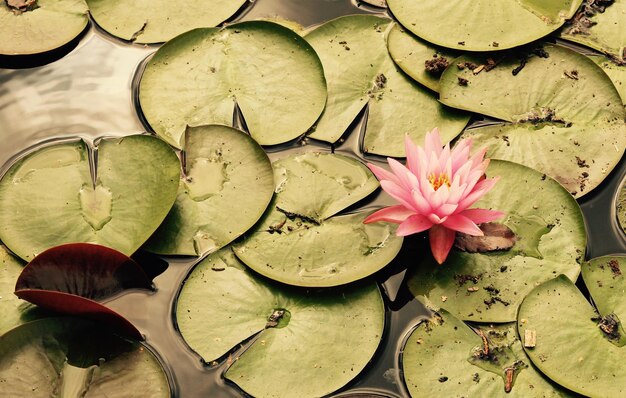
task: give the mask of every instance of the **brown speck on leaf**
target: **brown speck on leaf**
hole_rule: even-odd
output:
[[[499,47],[499,43],[495,41],[492,43],[492,45],[494,48],[498,48]]]
[[[485,65],[479,65],[479,66],[473,69],[472,71],[474,75],[476,75],[483,71],[485,69]]]
[[[425,61],[425,68],[428,73],[434,76],[439,77],[449,65],[449,61],[444,57],[435,55],[433,58]]]
[[[505,369],[505,391],[506,393],[510,393],[512,389],[513,384],[513,380],[515,372],[515,368],[511,367]]]
[[[618,260],[612,259],[607,264],[613,274],[614,279],[615,278],[621,275],[622,275]]]
[[[578,167],[583,168],[589,168],[589,166],[586,162],[586,160],[582,159],[578,156],[575,156],[577,163]]]
[[[579,79],[578,75],[578,71],[577,70],[573,70],[569,72],[567,71],[564,72],[565,76],[573,80],[577,80]]]
[[[460,77],[458,77],[458,85],[461,86],[468,86],[469,81],[467,79]]]
[[[460,41],[459,40],[458,45],[464,46],[465,45],[465,41]]]

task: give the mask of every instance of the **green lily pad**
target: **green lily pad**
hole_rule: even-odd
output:
[[[435,306],[444,307],[459,319],[486,322],[510,322],[515,320],[518,306],[526,294],[537,284],[550,279],[559,274],[565,274],[574,281],[578,277],[586,246],[586,237],[583,217],[578,205],[568,192],[554,180],[532,169],[511,162],[492,160],[487,172],[488,177],[500,176],[500,179],[492,190],[476,203],[475,208],[497,209],[507,214],[499,222],[509,227],[515,234],[515,244],[510,250],[479,253],[469,253],[453,248],[446,262],[439,266],[429,254],[414,266],[414,272],[409,281],[409,288],[417,296],[426,296]]]
[[[443,140],[448,141],[460,133],[470,119],[468,114],[449,109],[441,105],[434,94],[418,85],[405,75],[393,62],[386,48],[386,34],[393,25],[389,19],[370,15],[352,15],[338,18],[322,25],[305,36],[319,55],[322,61],[328,84],[328,99],[326,108],[310,137],[332,143],[337,141],[366,106],[368,107],[367,125],[364,140],[365,152],[390,156],[405,156],[404,138],[407,133],[415,142],[422,142],[426,133],[435,127],[439,127]]]
[[[421,322],[408,339],[404,348],[402,359],[405,380],[410,393],[414,397],[436,396],[457,397],[477,396],[494,397],[563,397],[569,395],[545,379],[532,365],[525,353],[517,336],[514,323],[492,326],[479,326],[474,330],[444,310],[440,310],[430,318]],[[511,378],[511,382],[507,383],[507,373]],[[505,390],[508,384],[510,388],[508,394]]]
[[[618,256],[605,256],[593,259],[583,265],[582,270],[583,279],[593,300],[594,305],[601,316],[605,317],[614,315],[620,325],[614,325],[612,338],[614,342],[620,346],[626,345],[626,335],[622,319],[626,321],[626,301],[623,296],[626,292],[626,279],[623,272],[626,272],[626,257]]]
[[[532,348],[526,348],[526,353],[538,369],[555,382],[573,391],[587,396],[602,397],[616,397],[626,395],[626,368],[622,365],[626,359],[626,350],[612,342],[599,326],[597,313],[572,282],[564,275],[537,286],[524,300],[519,309],[518,322],[519,335],[524,335],[528,332],[536,334],[536,345]]]
[[[623,104],[626,105],[626,63],[622,65],[615,62],[607,57],[598,55],[587,55],[598,65],[599,65],[612,81],[619,93]]]
[[[94,19],[104,30],[117,37],[137,43],[158,43],[167,41],[180,34],[196,28],[213,27],[218,25],[232,16],[245,4],[247,0],[213,0],[209,2],[198,0],[187,1],[183,3],[165,0],[86,0],[91,14]]]
[[[439,92],[439,80],[441,75],[449,63],[459,56],[460,52],[436,46],[423,40],[407,31],[398,24],[394,24],[388,34],[387,41],[387,46],[390,56],[398,67],[417,82],[436,92]]]
[[[13,294],[17,280],[25,265],[22,261],[10,254],[4,246],[0,244],[0,314],[3,314],[0,318],[0,337],[9,330],[36,317],[37,310],[32,304],[20,299]]]
[[[140,392],[143,397],[170,397],[170,389],[164,372],[154,355],[141,344],[123,339],[111,334],[100,326],[89,322],[70,318],[51,318],[31,322],[18,327],[0,337],[0,380],[3,395],[15,397],[126,397],[131,392]]]
[[[308,153],[303,155],[288,157],[274,163],[275,179],[277,185],[275,198],[261,220],[242,242],[235,245],[234,250],[239,259],[257,272],[274,280],[297,286],[322,287],[341,285],[366,277],[379,270],[392,261],[401,248],[402,238],[395,235],[396,226],[388,223],[362,224],[369,211],[337,216],[333,215],[364,198],[375,190],[378,184],[372,173],[358,161],[341,155],[331,154]]]
[[[89,152],[86,143],[82,141],[64,142],[43,147],[25,156],[12,165],[0,182],[0,238],[6,246],[23,259],[30,260],[46,249],[65,243],[76,242],[96,243],[113,248],[127,255],[131,254],[147,240],[160,224],[174,203],[180,174],[180,165],[177,157],[169,146],[157,138],[144,135],[137,135],[121,138],[102,139],[97,146],[97,166],[95,184],[91,174]]]
[[[156,253],[172,255],[198,255],[215,251],[231,242],[255,224],[263,214],[272,197],[274,189],[273,171],[270,161],[263,149],[251,138],[243,132],[225,126],[214,125],[188,128],[185,140],[185,170],[179,186],[178,196],[175,204],[163,223],[143,248]]]
[[[626,113],[618,93],[610,79],[595,63],[583,55],[562,47],[548,45],[529,54],[523,53],[509,55],[488,71],[487,66],[477,73],[477,69],[452,67],[446,70],[441,79],[440,100],[447,105],[502,119],[508,123],[467,130],[461,138],[472,138],[478,146],[489,146],[488,156],[521,163],[546,173],[556,179],[578,198],[599,185],[619,162],[626,146]],[[486,65],[484,58],[460,57],[453,64]],[[459,78],[466,80],[465,86],[459,84]]]
[[[88,24],[88,8],[84,0],[36,0],[34,4],[21,11],[9,6],[5,0],[0,3],[0,55],[28,55],[42,53],[56,49],[70,42],[79,36]],[[26,3],[18,1],[10,1],[11,4]]]
[[[324,108],[327,94],[322,65],[315,52],[307,42],[292,30],[271,22],[254,21],[234,24],[222,29],[214,28],[197,29],[178,36],[161,47],[148,63],[141,79],[139,97],[142,110],[147,120],[156,133],[169,143],[180,148],[186,126],[213,124],[232,125],[235,103],[242,112],[252,137],[263,146],[286,142],[303,134],[314,124]]]
[[[182,287],[176,310],[178,326],[186,342],[207,362],[223,357],[241,342],[255,335],[251,346],[237,357],[225,376],[254,397],[315,397],[324,396],[340,388],[357,376],[372,358],[382,337],[385,316],[382,296],[374,283],[339,292],[295,290],[264,279],[245,269],[228,248],[213,254],[196,266]]]
[[[447,48],[471,51],[491,51],[516,47],[536,40],[556,30],[576,12],[582,0],[504,0],[500,1],[480,0],[451,0],[444,3],[433,0],[416,1],[412,0],[387,0],[391,12],[403,26],[424,40]]]
[[[601,51],[626,64],[626,0],[596,1],[584,0],[580,9],[576,14],[566,25],[561,34],[562,38],[582,44]]]

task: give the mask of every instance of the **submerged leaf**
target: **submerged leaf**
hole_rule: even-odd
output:
[[[444,2],[433,0],[388,0],[389,9],[402,25],[424,40],[448,48],[471,51],[491,51],[511,48],[534,41],[556,30],[566,22],[575,12],[582,0],[502,0],[498,1],[484,0],[451,0]]]
[[[141,109],[148,122],[157,134],[173,146],[181,148],[186,127],[210,124],[231,125],[236,104],[241,111],[252,137],[262,145],[273,145],[291,140],[305,133],[313,124],[324,108],[327,92],[322,66],[318,57],[309,44],[297,34],[289,29],[275,23],[263,21],[254,21],[234,24],[222,29],[212,28],[196,29],[181,35],[162,46],[149,61],[141,79],[139,94]]]
[[[328,86],[328,103],[310,137],[333,143],[337,141],[367,105],[368,110],[364,144],[365,152],[382,155],[404,157],[404,138],[407,133],[414,141],[422,141],[425,133],[438,126],[444,139],[448,141],[458,135],[469,120],[469,115],[449,109],[441,105],[434,94],[416,84],[399,70],[386,50],[386,35],[393,24],[390,19],[369,15],[353,15],[339,18],[326,23],[307,34],[306,39],[314,47],[323,63]]]
[[[511,53],[490,70],[452,67],[447,69],[441,79],[441,101],[450,106],[483,114],[503,120],[507,123],[466,130],[461,138],[472,138],[477,145],[489,147],[488,156],[517,162],[532,167],[555,178],[575,196],[580,197],[594,189],[606,178],[622,157],[626,144],[626,114],[619,95],[611,81],[601,69],[585,56],[559,46],[547,45],[529,52]],[[452,63],[463,65],[468,64],[485,65],[489,62],[481,57],[461,57]],[[459,78],[466,79],[466,85],[459,85]]]
[[[254,397],[282,397],[286,396],[315,397],[324,396],[340,388],[358,375],[371,359],[382,337],[385,316],[382,298],[375,284],[356,286],[340,291],[302,291],[276,284],[249,271],[238,261],[228,247],[213,254],[196,266],[184,284],[177,302],[177,323],[185,341],[207,362],[221,358],[245,339],[254,336],[253,344],[237,357],[225,376]]]
[[[586,242],[584,222],[579,206],[567,191],[555,181],[532,169],[510,162],[492,160],[487,171],[487,177],[500,176],[500,180],[491,191],[476,203],[476,207],[501,210],[507,215],[499,221],[515,233],[515,244],[510,249],[480,253],[463,252],[454,247],[444,265],[439,265],[429,255],[410,267],[414,269],[409,281],[409,288],[417,296],[425,296],[435,305],[444,307],[459,319],[487,322],[510,322],[515,320],[518,307],[523,298],[535,285],[562,273],[575,281],[580,271],[580,263],[584,257]]]
[[[120,397],[127,396],[132,392],[151,397],[170,397],[170,390],[165,373],[154,355],[143,345],[117,337],[100,325],[72,318],[52,318],[30,322],[16,328],[0,337],[0,383],[3,395],[14,397],[32,396],[43,397]]]
[[[144,134],[115,139],[104,139],[98,142],[96,180],[92,180],[88,148],[83,141],[63,142],[45,146],[25,156],[12,165],[0,182],[0,238],[12,251],[25,260],[29,260],[49,248],[71,242],[91,242],[114,248],[127,255],[132,254],[154,231],[165,217],[174,202],[180,174],[179,161],[170,147],[162,141]]]
[[[4,246],[0,245],[0,336],[12,328],[37,317],[36,309],[32,304],[20,299],[13,294],[15,284],[24,267],[22,261],[10,254]]]
[[[263,214],[273,195],[274,183],[271,163],[264,151],[255,141],[243,132],[224,126],[214,125],[188,128],[184,145],[185,173],[180,182],[177,200],[164,222],[146,244],[144,248],[155,253],[173,255],[200,255],[215,251],[228,244],[254,225]]]
[[[245,4],[247,0],[213,0],[209,2],[202,0],[187,0],[183,2],[167,0],[86,0],[89,6],[90,13],[98,25],[111,34],[120,38],[138,43],[157,43],[167,41],[178,35],[195,28],[208,27],[214,27],[231,17]]]

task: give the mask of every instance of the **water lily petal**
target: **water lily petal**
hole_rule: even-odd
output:
[[[401,236],[405,236],[424,231],[432,227],[433,225],[427,218],[421,215],[413,215],[401,223],[396,232],[396,235]]]
[[[412,174],[409,169],[396,160],[392,158],[388,158],[388,163],[392,171],[397,177],[400,185],[405,189],[410,190],[416,188],[412,184],[410,179],[409,179],[408,175]]]
[[[467,209],[458,214],[460,214],[472,220],[474,223],[479,224],[494,221],[503,217],[505,213],[498,211],[494,210],[475,208]]]
[[[472,142],[471,139],[465,139],[458,142],[453,149],[451,154],[452,164],[452,173],[457,173],[458,169],[466,163],[468,163],[469,154],[471,147]]]
[[[383,190],[396,200],[402,205],[411,210],[416,210],[412,202],[412,196],[410,191],[403,189],[396,183],[392,181],[386,180],[379,181]]]
[[[445,217],[451,215],[458,208],[458,204],[454,203],[446,203],[441,206],[437,209],[436,214],[440,217]]]
[[[443,147],[439,133],[439,128],[434,128],[431,132],[426,134],[425,141],[424,149],[426,154],[430,156],[433,152],[437,157],[441,154]]]
[[[383,168],[373,164],[369,163],[367,163],[367,167],[372,171],[379,181],[385,180],[389,180],[394,182],[397,183],[399,182],[398,178],[391,172]]]
[[[417,175],[418,173],[420,162],[420,156],[418,150],[418,146],[412,142],[408,134],[405,137],[405,149],[407,161],[407,167],[412,173]]]
[[[491,179],[484,179],[477,183],[473,191],[459,202],[459,206],[458,210],[461,211],[466,209],[479,199],[486,193],[491,190],[499,178],[496,177]]]
[[[454,243],[455,237],[455,232],[441,225],[434,225],[429,232],[429,240],[432,254],[438,264],[442,264],[446,259]]]
[[[422,195],[420,190],[413,190],[412,195],[414,208],[416,209],[417,213],[424,215],[433,212],[429,202]]]
[[[391,206],[377,211],[368,216],[364,221],[365,224],[381,221],[384,221],[399,224],[405,221],[405,220],[416,213],[400,204],[395,206]]]
[[[442,224],[444,226],[450,229],[470,235],[475,236],[483,236],[484,234],[480,228],[469,218],[461,214],[455,214],[448,217]]]

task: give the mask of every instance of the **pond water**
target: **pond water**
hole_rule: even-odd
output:
[[[141,72],[142,61],[155,51],[156,47],[125,44],[109,37],[92,23],[80,39],[65,48],[72,51],[55,62],[43,66],[25,69],[0,69],[0,170],[1,176],[19,155],[45,142],[63,137],[80,137],[89,140],[104,136],[119,136],[144,132],[146,128],[136,109],[136,71]],[[173,315],[176,293],[196,261],[184,258],[172,258],[166,272],[155,278],[155,292],[131,292],[110,301],[106,304],[129,319],[146,337],[146,342],[164,363],[175,397],[240,397],[246,395],[233,384],[225,381],[222,376],[229,364],[226,360],[214,366],[203,364],[198,356],[189,349],[176,330]],[[369,396],[402,397],[409,395],[403,385],[399,368],[401,349],[410,331],[426,314],[425,308],[413,298],[404,284],[408,271],[421,251],[428,250],[421,238],[408,238],[399,257],[375,277],[383,288],[387,310],[386,331],[379,349],[372,361],[358,378],[335,396]],[[579,201],[583,210],[589,235],[587,258],[626,252],[626,241],[616,221],[615,199],[626,169],[624,160],[597,190]],[[247,20],[267,17],[293,20],[305,26],[315,25],[342,15],[384,11],[379,9],[342,0],[257,0],[246,5],[234,20]],[[323,151],[332,150],[363,159],[359,139],[363,124],[357,120],[343,142],[335,148],[313,142],[306,143]],[[286,152],[302,150],[299,143],[272,149],[271,157],[281,156]],[[41,60],[30,58],[15,65],[15,60],[0,59],[0,66],[24,66]],[[371,207],[383,204],[380,198],[368,198],[366,206]],[[380,158],[368,157],[367,161],[380,162]],[[47,55],[52,59],[59,58],[59,53]]]

